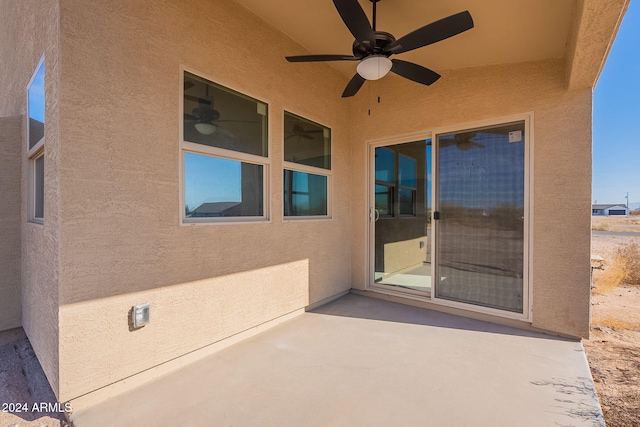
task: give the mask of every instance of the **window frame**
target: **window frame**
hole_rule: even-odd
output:
[[[333,219],[332,211],[333,187],[333,169],[334,165],[333,150],[333,129],[329,126],[323,124],[316,120],[304,116],[295,112],[290,109],[283,109],[282,118],[282,171],[281,175],[282,179],[282,217],[284,222],[293,221],[328,220]],[[299,163],[287,161],[285,159],[285,147],[286,141],[284,140],[286,132],[285,125],[285,115],[287,114],[311,122],[316,125],[329,130],[330,134],[329,148],[330,164],[330,169],[311,166]],[[326,201],[327,211],[327,215],[285,215],[285,206],[287,202],[285,198],[286,192],[284,188],[285,182],[284,177],[285,171],[291,171],[323,176],[327,177]]]
[[[38,74],[43,70],[43,85],[46,81],[45,56],[43,52],[26,87],[26,138],[27,178],[27,221],[31,223],[40,224],[44,224],[45,209],[44,208],[45,201],[44,192],[45,194],[44,186],[46,185],[45,174],[46,163],[45,154],[46,112],[46,99],[45,86],[43,86],[43,101],[45,109],[45,116],[43,124],[43,137],[30,148],[30,112],[29,108],[30,100],[30,90]],[[37,186],[38,180],[38,169],[35,162],[42,157],[44,163],[42,171],[44,184],[41,189],[42,205],[42,216],[36,216],[37,199],[39,198],[39,192]]]
[[[179,145],[179,221],[181,226],[224,224],[261,223],[270,222],[270,182],[271,158],[271,138],[272,114],[269,102],[240,90],[226,82],[221,81],[201,72],[184,66],[180,66],[179,85]],[[184,82],[185,72],[189,73],[230,90],[250,98],[267,106],[267,125],[266,144],[267,156],[261,156],[192,142],[184,140]],[[187,217],[185,209],[186,204],[185,177],[185,153],[189,153],[262,166],[262,215],[258,216],[201,217]]]

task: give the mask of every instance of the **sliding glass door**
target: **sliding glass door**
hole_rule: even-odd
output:
[[[403,290],[409,292],[427,294],[431,291],[431,168],[432,143],[429,139],[374,148],[374,159],[375,180],[374,187],[374,205],[372,216],[374,227],[374,246],[373,251],[374,283],[390,289]]]
[[[515,314],[526,315],[527,296],[526,203],[526,178],[525,121],[440,134],[428,139],[372,147],[372,178],[370,263],[372,272],[372,288],[396,294],[408,294],[452,306],[468,305]]]
[[[438,145],[437,166],[437,209],[436,254],[438,279],[434,294],[438,298],[519,313],[523,312],[524,287],[525,211],[525,132],[524,121],[499,126],[438,135],[436,139]]]

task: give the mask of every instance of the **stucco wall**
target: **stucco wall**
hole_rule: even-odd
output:
[[[443,77],[431,87],[425,87],[391,75],[382,81],[365,83],[364,94],[355,98],[352,113],[352,154],[353,222],[352,258],[353,288],[364,289],[366,273],[367,193],[366,179],[367,141],[380,138],[497,118],[517,114],[533,112],[534,173],[533,182],[533,327],[573,336],[587,336],[589,325],[589,276],[591,165],[591,89],[567,92],[563,60],[550,60],[540,62],[493,66],[440,72]],[[567,210],[574,213],[570,220],[556,212],[557,200],[563,200]],[[376,103],[379,95],[382,103]]]
[[[2,174],[0,178],[0,234],[0,305],[0,331],[18,327],[21,325],[21,263],[21,227],[22,223],[21,210],[21,194],[20,189],[22,160],[22,116],[0,118],[0,170]]]
[[[347,103],[339,97],[347,78],[323,64],[289,64],[283,56],[305,52],[297,45],[232,1],[130,2],[62,0],[61,5],[61,52],[64,63],[61,78],[61,134],[62,190],[60,323],[63,330],[60,345],[60,399],[73,398],[348,289],[351,283],[350,222],[349,124]],[[269,103],[271,220],[267,223],[183,226],[179,224],[179,116],[181,64],[217,82]],[[282,167],[283,113],[285,109],[332,128],[333,220],[287,221],[282,220]],[[128,313],[132,305],[150,300],[152,323],[137,331],[128,330]]]
[[[2,85],[2,95],[0,99],[0,117],[21,115],[26,117],[26,93],[27,85],[43,53],[45,54],[45,94],[46,98],[45,113],[46,120],[45,137],[45,176],[44,201],[45,217],[43,225],[26,223],[26,178],[27,170],[25,129],[23,124],[21,151],[21,242],[21,275],[22,325],[26,332],[53,390],[57,393],[58,377],[58,151],[59,144],[56,107],[58,58],[58,7],[55,1],[40,0],[8,1],[0,1],[0,14],[2,21],[0,28],[0,77]]]

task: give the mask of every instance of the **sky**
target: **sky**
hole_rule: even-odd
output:
[[[593,113],[593,178],[592,201],[600,203],[625,203],[627,191],[630,203],[640,203],[640,129],[635,129],[635,125],[640,122],[640,0],[632,0],[620,28],[594,92]]]

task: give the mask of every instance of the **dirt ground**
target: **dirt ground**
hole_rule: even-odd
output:
[[[637,232],[637,236],[603,235],[599,234],[592,237],[592,254],[602,256],[605,260],[604,265],[605,271],[594,270],[594,285],[592,303],[592,326],[590,339],[583,341],[607,425],[611,427],[640,427],[640,286],[628,286],[622,283],[617,286],[605,285],[597,286],[607,268],[612,268],[613,254],[616,248],[626,244],[635,243],[640,244],[640,216],[626,218],[593,218],[593,229],[602,231]]]

